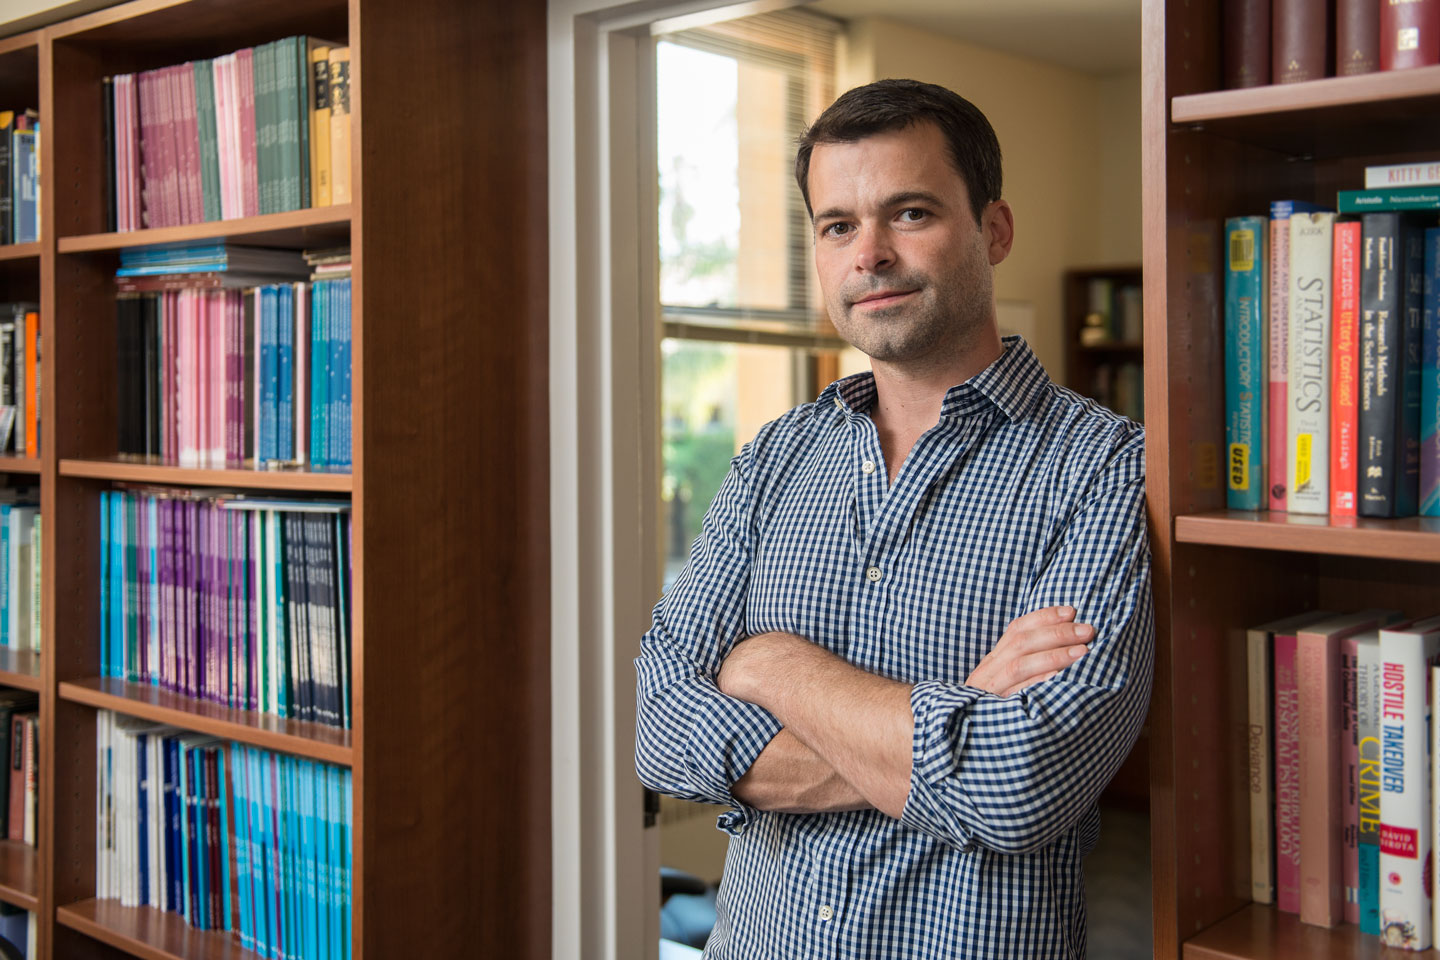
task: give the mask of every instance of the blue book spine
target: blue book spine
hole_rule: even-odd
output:
[[[260,287],[261,327],[260,360],[261,364],[260,387],[261,400],[259,421],[256,427],[260,430],[259,451],[262,462],[277,459],[278,352],[277,292],[274,286]]]
[[[293,287],[281,284],[278,288],[277,306],[278,362],[277,409],[276,413],[277,427],[276,445],[278,458],[284,460],[295,459],[294,440],[294,328]]]
[[[339,429],[341,452],[340,460],[345,470],[350,470],[352,465],[352,429],[351,406],[352,401],[351,298],[351,285],[348,277],[338,281],[341,293],[341,323],[342,327],[341,376],[342,391],[341,406],[341,422]]]
[[[265,871],[264,882],[268,916],[269,956],[277,959],[282,956],[279,912],[280,908],[276,858],[277,848],[274,824],[274,805],[272,801],[272,772],[273,754],[259,753],[258,758],[261,781],[261,832]]]
[[[291,673],[287,653],[288,635],[286,584],[284,562],[283,532],[280,515],[275,511],[267,511],[266,518],[272,534],[270,559],[272,566],[272,599],[276,612],[276,635],[273,645],[275,653],[275,683],[278,708],[277,712],[280,717],[292,716],[290,691],[291,685]]]
[[[327,397],[329,411],[327,429],[327,465],[333,468],[341,463],[338,435],[340,428],[340,370],[342,345],[340,338],[340,308],[339,281],[335,280],[330,286],[328,299],[327,322],[328,327],[326,336],[329,343],[329,363]]]
[[[10,596],[9,585],[11,576],[10,563],[10,516],[12,509],[11,504],[0,504],[0,647],[10,648],[13,642],[10,633]]]
[[[15,222],[13,235],[17,244],[38,241],[39,205],[38,189],[39,183],[38,155],[36,149],[38,125],[34,130],[15,130],[12,151],[12,168],[15,178],[13,207]]]
[[[1396,486],[1396,517],[1413,516],[1418,513],[1421,462],[1422,380],[1421,372],[1423,293],[1425,270],[1425,242],[1424,231],[1408,221],[1402,227],[1400,252],[1403,257],[1403,326],[1399,451],[1401,464]]]
[[[163,833],[166,868],[166,887],[163,909],[177,913],[180,902],[181,874],[177,841],[178,819],[176,812],[177,786],[175,756],[175,737],[166,737],[161,742],[162,773],[163,779],[163,807],[165,819],[165,828]]]
[[[182,882],[180,892],[181,896],[179,913],[189,922],[193,924],[192,895],[193,890],[190,809],[192,784],[191,780],[187,745],[182,741],[177,741],[176,752],[177,798],[177,816],[179,823],[177,834]]]
[[[348,960],[352,955],[352,846],[353,837],[352,771],[348,769],[340,769],[343,810],[343,822],[341,846],[343,854],[343,900],[342,917],[344,925],[343,936],[343,956]]]
[[[329,351],[328,328],[327,324],[329,289],[334,281],[323,280],[313,283],[311,297],[312,323],[311,363],[311,406],[310,455],[312,469],[323,469],[328,463],[328,452],[326,444],[329,416],[328,401]]]
[[[127,682],[139,681],[139,647],[141,635],[139,564],[139,530],[137,514],[137,497],[129,493],[122,495],[124,515],[125,557],[124,598],[126,610],[124,643],[124,676]]]
[[[187,787],[184,817],[186,828],[187,882],[187,919],[192,926],[204,929],[204,919],[202,881],[203,869],[202,836],[198,813],[203,779],[197,777],[197,755],[200,751],[192,745],[185,744],[182,752]]]
[[[111,612],[109,589],[111,549],[110,536],[109,491],[100,491],[100,590],[101,594],[100,615],[100,668],[102,676],[110,676]]]
[[[319,958],[318,903],[315,845],[314,763],[298,760],[300,788],[299,792],[301,825],[301,866],[304,880],[305,898],[304,921],[306,958]]]
[[[334,956],[332,929],[333,910],[332,881],[330,876],[329,831],[329,813],[330,807],[327,789],[327,768],[325,764],[317,763],[312,766],[312,783],[309,791],[312,795],[315,809],[315,858],[317,897],[317,960],[331,960]]]
[[[1267,259],[1268,221],[1260,217],[1237,217],[1226,220],[1225,325],[1225,375],[1227,475],[1227,507],[1238,510],[1262,510],[1269,502],[1265,475],[1268,377],[1267,344]]]
[[[253,918],[254,914],[251,893],[248,800],[249,794],[246,781],[243,751],[239,744],[232,743],[230,747],[229,766],[231,776],[230,811],[234,824],[234,848],[236,891],[239,909],[239,932],[242,948],[254,952],[255,942]]]
[[[222,929],[233,932],[236,905],[232,900],[231,867],[231,807],[227,785],[227,751],[222,747],[216,747],[217,782],[216,789],[220,812],[219,828],[217,840],[221,851],[219,855],[222,911]]]
[[[1425,230],[1424,249],[1425,262],[1423,288],[1421,392],[1420,485],[1420,513],[1425,516],[1440,516],[1440,227]]]
[[[126,590],[125,547],[125,534],[123,494],[117,491],[112,493],[110,500],[111,564],[109,608],[112,614],[109,671],[108,675],[114,677],[124,677],[125,649],[125,607],[124,598]],[[0,553],[9,553],[0,549]]]
[[[252,909],[257,953],[265,957],[273,956],[272,909],[266,895],[265,845],[262,818],[262,787],[257,749],[247,747],[242,749],[245,756],[248,796],[247,800],[250,828]]]
[[[150,874],[149,851],[149,794],[147,736],[142,734],[135,736],[137,795],[137,849],[138,871],[138,902],[142,905],[149,905],[149,884]]]
[[[295,891],[292,850],[294,829],[291,817],[293,810],[291,779],[291,758],[279,753],[276,757],[276,818],[278,830],[278,876],[281,924],[280,929],[283,956],[287,958],[298,958],[297,913],[295,906]]]

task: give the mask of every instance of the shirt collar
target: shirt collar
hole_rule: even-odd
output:
[[[942,419],[971,416],[992,403],[1012,422],[1023,418],[1033,410],[1051,379],[1022,336],[1014,335],[1003,338],[1003,353],[992,364],[966,382],[949,388],[943,401],[940,415]],[[866,371],[833,382],[817,398],[821,406],[833,405],[846,414],[867,413],[874,404],[877,394],[873,373]]]

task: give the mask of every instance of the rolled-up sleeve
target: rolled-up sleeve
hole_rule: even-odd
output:
[[[722,694],[714,680],[727,654],[744,635],[746,602],[751,556],[749,491],[737,456],[708,511],[686,567],[653,612],[651,629],[644,635],[637,661],[637,721],[636,766],[641,781],[650,788],[677,798],[733,806],[737,811],[721,819],[722,827],[737,833],[756,812],[737,802],[730,791],[782,727],[772,714],[760,707]]]
[[[911,696],[914,725],[911,783],[902,821],[963,850],[977,846],[1008,854],[1031,852],[1054,841],[1086,812],[1122,763],[1143,725],[1151,691],[1154,645],[1149,542],[1146,528],[1143,434],[1137,434],[1115,452],[1053,540],[1027,596],[1026,611],[1059,604],[1074,605],[1078,621],[1096,627],[1090,652],[1056,677],[1005,699],[958,684],[930,681],[915,684]]]

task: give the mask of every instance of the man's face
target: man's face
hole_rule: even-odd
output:
[[[902,364],[927,358],[941,351],[961,351],[993,318],[992,267],[1009,252],[1008,232],[997,245],[991,221],[1000,201],[987,207],[980,226],[975,221],[965,183],[951,163],[941,130],[927,121],[851,143],[828,143],[815,146],[809,170],[818,275],[831,320],[842,337],[877,361]]]

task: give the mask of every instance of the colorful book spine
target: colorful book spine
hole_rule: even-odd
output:
[[[1401,465],[1396,440],[1401,418],[1399,373],[1403,346],[1401,280],[1398,272],[1403,261],[1397,256],[1401,241],[1401,223],[1398,213],[1367,214],[1362,218],[1360,427],[1359,494],[1358,514],[1371,517],[1395,516],[1397,479]]]
[[[1426,229],[1424,236],[1424,256],[1420,378],[1421,390],[1419,452],[1419,514],[1426,516],[1440,516],[1440,228]]]
[[[1329,385],[1330,333],[1332,306],[1332,246],[1334,213],[1296,214],[1290,218],[1290,267],[1289,408],[1287,412],[1287,443],[1289,455],[1288,508],[1291,513],[1326,514],[1329,509]]]
[[[1379,38],[1380,70],[1395,70],[1440,64],[1440,0],[1387,0],[1380,5]]]
[[[1265,436],[1266,420],[1265,405],[1266,337],[1266,257],[1267,223],[1263,217],[1239,217],[1226,220],[1227,266],[1225,284],[1227,507],[1239,510],[1261,510],[1266,504]]]
[[[1361,632],[1356,638],[1357,655],[1356,672],[1356,728],[1359,763],[1356,773],[1360,926],[1362,933],[1379,936],[1379,834],[1381,823],[1381,749],[1379,712],[1381,668],[1378,629]]]
[[[1369,166],[1365,167],[1365,189],[1369,190],[1400,187],[1440,185],[1440,161],[1427,161],[1401,164]]]
[[[1322,208],[1314,204],[1289,200],[1272,202],[1270,207],[1269,288],[1269,337],[1268,348],[1269,366],[1267,447],[1267,472],[1269,483],[1269,509],[1284,512],[1288,506],[1287,487],[1288,480],[1287,423],[1289,353],[1289,219],[1294,212],[1319,212]]]
[[[1388,187],[1359,190],[1343,190],[1338,192],[1337,207],[1340,213],[1349,213],[1440,210],[1440,187],[1428,186],[1409,186],[1405,187]]]
[[[1333,276],[1335,293],[1333,311],[1332,350],[1330,468],[1331,501],[1330,512],[1332,516],[1356,516],[1358,438],[1360,267],[1360,223],[1356,220],[1335,223]]]
[[[1280,911],[1298,914],[1301,906],[1300,885],[1300,736],[1299,732],[1300,716],[1297,668],[1297,639],[1295,634],[1277,633],[1274,637],[1274,684],[1276,831],[1276,902]]]

